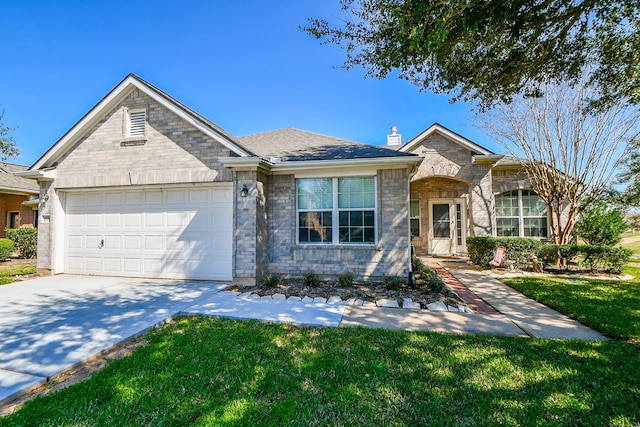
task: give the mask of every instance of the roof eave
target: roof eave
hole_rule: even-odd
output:
[[[39,170],[30,170],[19,172],[14,172],[14,175],[24,178],[30,179],[34,179],[40,181],[51,181],[55,180],[56,176],[56,169],[41,169]]]

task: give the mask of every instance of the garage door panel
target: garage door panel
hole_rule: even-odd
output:
[[[66,219],[67,235],[65,249],[66,271],[75,273],[134,276],[139,277],[199,279],[208,280],[231,280],[232,236],[232,189],[228,186],[221,188],[211,187],[205,188],[108,191],[101,193],[68,193],[66,199]]]
[[[143,273],[142,266],[142,258],[125,258],[123,262],[123,269],[125,273],[133,274],[137,275]]]
[[[86,205],[89,206],[102,206],[105,204],[104,201],[104,194],[100,193],[92,193],[86,195]]]
[[[163,243],[165,239],[164,236],[158,235],[159,236],[150,235],[146,235],[143,237],[144,241],[144,249],[150,251],[163,251],[164,247]]]
[[[162,227],[163,223],[163,213],[161,212],[149,212],[144,214],[144,223],[145,227]]]
[[[106,257],[103,259],[104,265],[104,271],[108,273],[120,273],[122,270],[122,262],[121,258],[117,257]]]

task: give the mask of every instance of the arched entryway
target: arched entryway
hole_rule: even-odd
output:
[[[412,241],[417,255],[444,255],[463,254],[467,252],[466,243],[466,238],[469,234],[468,216],[469,192],[469,182],[443,177],[429,177],[411,183],[411,195],[410,210]]]

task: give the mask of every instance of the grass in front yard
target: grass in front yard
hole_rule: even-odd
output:
[[[268,426],[367,425],[403,426],[424,425],[549,425],[599,425],[622,426],[640,425],[640,377],[637,373],[640,357],[637,346],[626,343],[502,338],[350,328],[308,328],[211,318],[185,318],[150,333],[148,346],[139,348],[129,357],[114,361],[87,381],[27,403],[21,410],[0,420],[0,426],[21,425],[123,425]]]
[[[5,265],[0,264],[0,285],[2,285],[15,282],[14,281],[13,277],[19,275],[33,274],[36,273],[36,268],[35,261],[31,264]]]
[[[636,278],[630,281],[611,281],[557,278],[533,278],[527,277],[504,280],[506,284],[532,298],[616,339],[640,343],[640,267],[626,267],[625,273],[632,275]]]
[[[623,238],[620,244],[620,246],[627,248],[632,250],[634,257],[640,257],[640,233],[636,232],[631,233],[624,233]]]

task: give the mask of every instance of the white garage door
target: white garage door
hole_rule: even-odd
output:
[[[205,187],[150,189],[131,191],[108,191],[79,193],[67,192],[65,206],[65,273],[136,277],[211,280],[232,280],[232,190],[230,185],[219,187]]]

